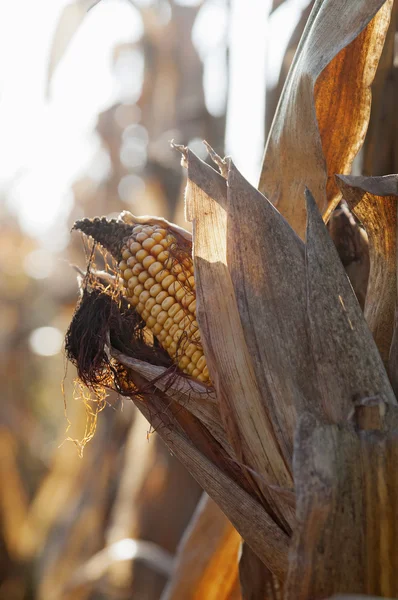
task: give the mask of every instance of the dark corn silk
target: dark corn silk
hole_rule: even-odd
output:
[[[209,382],[209,374],[200,339],[200,334],[196,318],[196,303],[194,273],[192,257],[184,248],[181,252],[179,241],[173,231],[162,224],[143,223],[129,224],[117,221],[108,221],[103,218],[92,220],[85,219],[76,223],[75,228],[91,236],[109,251],[118,262],[126,297],[145,322],[147,326],[183,372],[203,382]]]

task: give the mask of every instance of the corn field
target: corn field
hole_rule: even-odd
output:
[[[4,257],[16,243],[21,259],[6,260],[0,275],[6,290],[0,299],[4,313],[4,396],[0,432],[2,482],[0,494],[0,600],[333,600],[398,598],[397,476],[398,445],[397,199],[398,195],[397,39],[398,1],[269,1],[267,33],[295,9],[297,18],[272,86],[263,86],[263,119],[257,126],[266,142],[260,165],[255,164],[255,148],[229,142],[240,126],[233,120],[234,78],[244,71],[234,71],[244,13],[259,21],[252,5],[238,2],[126,2],[143,30],[137,40],[112,46],[112,61],[121,78],[141,68],[141,85],[128,97],[98,112],[95,131],[109,164],[101,178],[88,169],[72,182],[74,200],[64,219],[71,231],[56,271],[35,277],[26,255],[44,256],[36,236],[24,234],[17,219],[4,211]],[[46,94],[50,96],[73,44],[103,2],[80,0],[66,4],[58,16],[46,69]],[[63,353],[36,351],[47,359],[32,358],[39,336],[30,333],[30,352],[23,341],[32,328],[62,330]],[[206,79],[217,56],[225,59],[226,104],[218,111],[209,109],[209,97],[223,81]],[[207,27],[213,40],[222,27],[220,6],[225,19],[223,36],[206,52],[194,42]],[[263,46],[248,31],[254,62]],[[250,97],[241,121],[250,123]],[[239,165],[258,173],[256,182]]]

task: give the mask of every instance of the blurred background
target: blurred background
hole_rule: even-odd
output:
[[[257,185],[265,141],[285,77],[311,7],[310,0],[36,0],[15,0],[0,3],[0,344],[1,359],[0,452],[0,600],[43,600],[158,599],[171,574],[176,548],[202,492],[154,433],[148,436],[148,425],[128,401],[114,397],[99,415],[97,431],[80,456],[78,444],[70,442],[84,438],[87,416],[72,366],[67,366],[62,343],[78,297],[75,264],[84,269],[86,261],[81,236],[69,233],[74,221],[85,216],[114,216],[126,208],[135,214],[160,215],[184,226],[183,205],[184,176],[177,153],[170,149],[169,140],[188,145],[205,160],[204,138],[222,155],[229,153],[248,180]]]

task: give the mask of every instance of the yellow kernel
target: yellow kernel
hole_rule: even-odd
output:
[[[150,291],[151,296],[155,297],[162,291],[162,287],[160,284],[156,283],[155,284],[155,280],[154,280],[154,284],[151,286]]]
[[[159,253],[157,257],[158,261],[162,262],[163,263],[169,258],[170,254],[168,251],[163,251]]]
[[[173,324],[169,329],[169,334],[174,337],[174,335],[179,329],[177,324],[173,323]]]
[[[179,368],[182,370],[184,370],[188,365],[190,361],[189,357],[185,356],[183,356],[180,360],[178,364]]]
[[[151,254],[157,257],[159,254],[160,253],[164,251],[163,246],[160,245],[155,243],[152,247],[151,250]],[[153,236],[151,239],[155,241]]]
[[[191,374],[194,370],[196,367],[196,365],[192,362],[190,362],[187,366],[185,370],[188,374]]]
[[[176,342],[178,342],[182,336],[183,336],[185,332],[179,328],[180,329],[177,329],[173,335],[173,340]]]
[[[157,227],[155,233],[159,234],[162,236],[162,240],[167,234],[167,231],[165,229]]]
[[[142,317],[146,322],[149,316],[150,316],[149,311],[144,308],[141,314]]]
[[[152,300],[155,302],[155,303],[152,309],[151,310],[151,315],[156,318],[162,310],[162,309],[161,305],[157,304],[155,299]]]
[[[195,313],[196,311],[196,299],[195,299],[189,304],[188,309],[188,311],[191,313]]]
[[[142,265],[143,264],[138,263],[136,264],[135,264],[132,270],[133,274],[135,275],[139,275],[144,269]]]
[[[163,328],[167,331],[174,325],[173,320],[169,317],[165,322],[163,326]]]
[[[175,295],[176,292],[182,288],[181,283],[176,280],[175,281],[175,277],[174,280],[170,285],[168,289],[169,293],[173,295]]]
[[[181,305],[185,308],[187,308],[191,303],[194,298],[194,297],[192,294],[186,293],[182,299],[181,300]]]
[[[191,357],[191,361],[196,364],[202,355],[202,352],[199,350],[197,350]]]
[[[126,261],[131,257],[131,253],[129,249],[125,248],[122,252],[122,258]]]
[[[141,244],[134,240],[130,243],[130,249],[132,254],[134,255],[142,248]]]
[[[148,238],[148,235],[142,231],[135,236],[137,241],[141,243]]]
[[[167,335],[164,340],[164,342],[163,344],[166,349],[168,349],[173,340],[171,339],[173,338],[169,335]]]
[[[153,333],[157,336],[159,335],[163,328],[164,327],[160,324],[156,322],[156,323],[152,328]]]
[[[153,316],[149,315],[146,320],[146,325],[152,330],[155,324],[157,324],[156,320]]]
[[[145,289],[150,290],[151,290],[154,284],[155,284],[155,280],[153,278],[149,277],[145,282],[144,285]]]
[[[154,277],[164,268],[161,262],[156,261],[149,266],[148,270],[152,277],[153,276]]]
[[[150,255],[148,255],[143,259],[142,263],[145,269],[148,269],[150,265],[156,262],[154,257]]]
[[[123,271],[127,268],[127,264],[124,260],[119,263],[119,268],[122,272]]]
[[[192,377],[198,377],[201,373],[201,371],[197,368],[192,371]]]
[[[124,270],[123,275],[124,278],[127,282],[133,275],[133,273],[131,269],[128,268]]]
[[[134,267],[135,264],[137,264],[137,261],[135,257],[134,256],[130,256],[130,257],[127,261],[127,266],[131,268]]]
[[[162,342],[162,344],[165,348],[165,341],[169,333],[162,328],[161,332],[158,334],[157,335],[158,340],[161,342]]]
[[[138,297],[133,295],[129,300],[128,300],[131,305],[135,307],[138,305],[139,301]]]
[[[138,284],[134,289],[134,296],[135,294],[138,298],[139,297],[141,293],[144,289],[144,288],[142,284]]]
[[[173,304],[175,304],[175,300],[172,296],[168,296],[163,300],[162,304],[162,308],[167,311],[170,309]],[[167,293],[166,291],[165,293]]]
[[[173,318],[174,318],[181,309],[181,306],[176,301],[176,303],[172,305],[168,311],[168,315]]]
[[[180,308],[176,313],[174,317],[174,321],[176,324],[180,323],[180,320],[181,322],[185,315],[185,314],[184,310]],[[170,315],[170,310],[169,313]],[[170,316],[172,316],[171,314]]]
[[[162,290],[161,285],[160,288],[162,291],[160,291],[156,296],[156,300],[158,304],[162,304],[164,300],[168,297],[169,297],[168,292],[164,290]]]
[[[153,315],[152,310],[154,306],[158,306],[155,299],[151,297],[149,297],[145,303],[145,308],[150,311],[152,316],[156,316],[157,315]]]
[[[150,236],[152,235],[154,230],[152,226],[148,224],[146,225],[144,225],[142,231],[146,233]]]
[[[143,262],[144,258],[145,258],[148,256],[148,252],[146,250],[142,249],[136,253],[135,257],[138,261]]]
[[[209,367],[205,366],[202,373],[205,378],[208,379],[209,377],[209,373],[208,368]]]
[[[164,324],[168,317],[168,315],[166,311],[162,311],[158,314],[157,318],[157,322],[163,325]]]
[[[170,246],[170,242],[166,239],[162,239],[160,242],[160,246],[161,244],[163,248],[166,249]]]
[[[184,318],[179,321],[179,328],[182,330],[186,331],[189,329],[192,322],[191,317],[191,315],[186,315],[185,311],[184,313]]]
[[[159,230],[157,230],[152,234],[152,238],[158,243],[164,238],[164,234],[163,236],[160,232],[159,234]],[[161,251],[160,249],[159,251]]]
[[[204,355],[202,353],[202,355],[199,359],[196,364],[198,369],[201,371],[203,370],[206,365],[206,360]]]
[[[133,231],[133,235],[135,235],[142,231],[143,227],[143,225],[142,224],[138,224],[134,226]]]
[[[161,283],[163,288],[166,289],[168,289],[173,282],[175,281],[175,276],[170,274],[163,279]],[[169,293],[171,293],[170,291]]]
[[[139,299],[144,305],[146,302],[150,297],[149,291],[145,290],[144,291],[143,290],[139,296]]]
[[[143,271],[138,275],[138,279],[140,283],[145,283],[145,282],[149,277],[149,275],[147,271]]]
[[[177,346],[176,342],[172,341],[168,347],[168,351],[170,355],[174,357],[176,354],[177,350]]]
[[[140,302],[138,302],[138,304],[136,306],[137,313],[138,311],[141,316],[143,309],[144,311],[144,305]]]
[[[138,277],[137,276],[133,276],[129,279],[128,283],[128,287],[130,290],[135,288],[139,283]]]
[[[142,247],[148,252],[151,250],[156,243],[154,239],[151,237],[148,238],[142,242]]]
[[[195,280],[193,275],[191,275],[188,279],[188,283],[189,283],[192,289],[195,289]]]
[[[202,373],[200,373],[197,377],[198,380],[202,382],[206,382],[208,380],[208,376],[206,376]]]
[[[187,295],[187,291],[182,286],[181,289],[177,290],[175,294],[175,296],[178,301],[182,301],[185,296]],[[180,283],[178,282],[177,282],[175,283]]]
[[[195,353],[193,352],[197,351],[198,347],[196,344],[190,343],[185,350],[185,354],[189,357],[190,357]]]

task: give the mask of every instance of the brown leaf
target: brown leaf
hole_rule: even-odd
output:
[[[219,508],[209,496],[204,494],[180,543],[175,571],[166,589],[163,593],[161,600],[194,600],[198,598],[204,598],[208,600],[229,600],[238,576],[238,554],[241,542],[240,536]]]
[[[279,444],[275,437],[272,424],[264,405],[254,372],[252,358],[244,336],[232,282],[227,263],[227,191],[225,179],[188,150],[186,155],[188,166],[188,179],[186,195],[187,219],[193,222],[194,257],[197,300],[197,316],[208,366],[218,399],[221,413],[230,442],[241,462],[251,468],[247,470],[247,476],[254,490],[286,528],[293,517],[291,507],[284,507],[275,499],[269,483],[291,488],[291,478],[289,470],[280,453]],[[253,469],[258,475],[253,478]]]
[[[346,200],[357,217],[362,223],[368,235],[370,258],[370,274],[364,312],[366,320],[372,333],[384,362],[387,366],[393,333],[395,309],[397,296],[397,218],[398,178],[397,174],[383,177],[373,177],[337,176],[337,182]]]
[[[307,330],[304,244],[286,221],[267,199],[248,183],[231,162],[228,177],[228,248],[227,258],[245,338],[262,396],[264,410],[269,414],[279,444],[287,464],[291,464],[293,439],[297,415],[306,410],[315,410],[319,395],[316,384],[315,367],[311,360],[310,343]]]
[[[241,556],[239,563],[239,576],[241,584],[242,594],[242,600],[282,600],[283,594],[283,588],[278,580],[264,565],[253,552],[247,544],[243,542]]]
[[[265,511],[261,505],[228,475],[225,466],[220,468],[200,450],[198,444],[200,431],[193,437],[192,429],[184,432],[182,425],[176,425],[176,418],[181,418],[181,408],[176,414],[172,415],[170,405],[159,403],[157,397],[153,396],[151,403],[132,398],[136,405],[156,430],[173,453],[186,467],[199,484],[218,505],[240,534],[269,569],[282,581],[286,573],[289,538]],[[202,448],[213,447],[212,454],[214,454],[214,442],[206,444],[206,440],[202,437]]]
[[[308,214],[306,255],[308,296],[308,316],[314,359],[317,368],[323,408],[329,420],[338,423],[348,418],[354,402],[362,398],[377,395],[385,402],[397,404],[378,351],[346,274],[311,194],[307,191],[307,208]]]
[[[398,565],[396,522],[397,518],[398,482],[396,463],[398,456],[398,431],[386,432],[363,432],[359,434],[352,429],[331,425],[320,425],[309,414],[300,424],[295,444],[294,472],[297,495],[297,515],[299,524],[295,535],[290,557],[289,575],[286,585],[286,600],[302,600],[324,598],[335,593],[363,593],[391,597],[396,597],[398,590],[396,574]]]
[[[369,117],[371,99],[370,88],[382,49],[389,22],[392,1],[375,0],[348,3],[344,0],[317,0],[310,16],[283,91],[266,146],[259,188],[287,219],[300,237],[304,237],[306,216],[302,195],[306,185],[312,190],[326,221],[341,198],[333,178],[334,173],[348,173],[354,158],[363,142]]]

